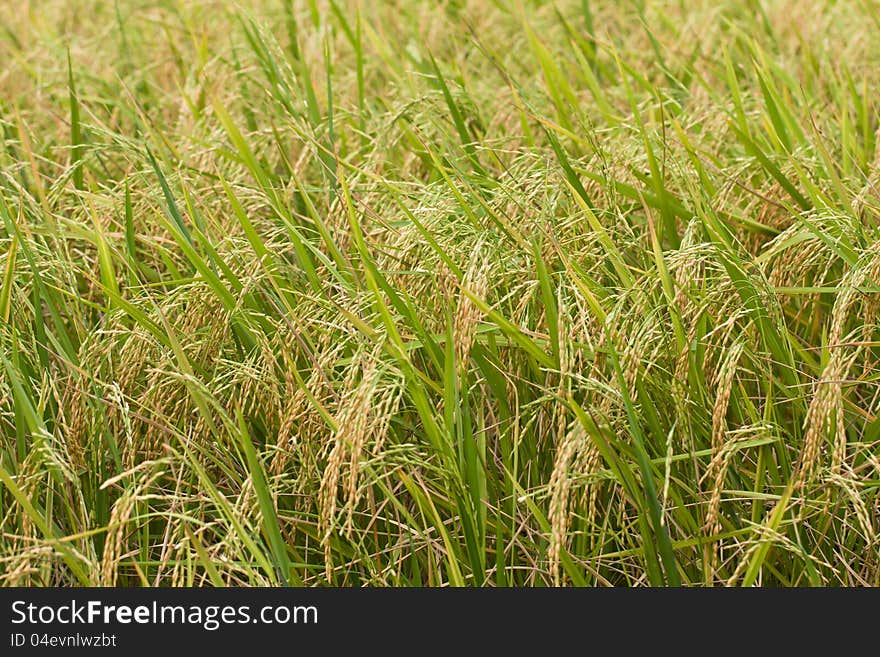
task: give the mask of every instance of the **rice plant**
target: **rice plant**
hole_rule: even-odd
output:
[[[211,586],[716,586],[880,585],[880,124],[880,4],[874,0],[628,0],[382,0],[44,0],[4,12],[0,25],[0,579],[2,585]]]

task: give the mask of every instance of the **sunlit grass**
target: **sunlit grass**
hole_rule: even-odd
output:
[[[119,2],[49,0],[7,15],[0,36],[0,299],[0,581],[6,585],[880,585],[880,389],[878,378],[880,288],[877,7],[871,2],[608,2],[275,0]]]

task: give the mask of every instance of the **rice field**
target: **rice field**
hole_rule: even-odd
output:
[[[3,586],[880,586],[880,124],[880,4],[874,0],[442,0],[27,0],[0,0],[0,580]]]

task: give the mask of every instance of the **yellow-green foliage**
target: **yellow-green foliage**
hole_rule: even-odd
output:
[[[880,262],[879,40],[878,3],[817,1],[403,0],[45,0],[5,13],[0,30],[0,580],[4,585],[550,585],[880,585],[880,407],[877,369]]]

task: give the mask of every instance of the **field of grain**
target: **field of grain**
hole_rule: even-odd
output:
[[[880,131],[880,4],[874,0],[444,0],[0,0],[0,585],[743,586],[880,585]]]

